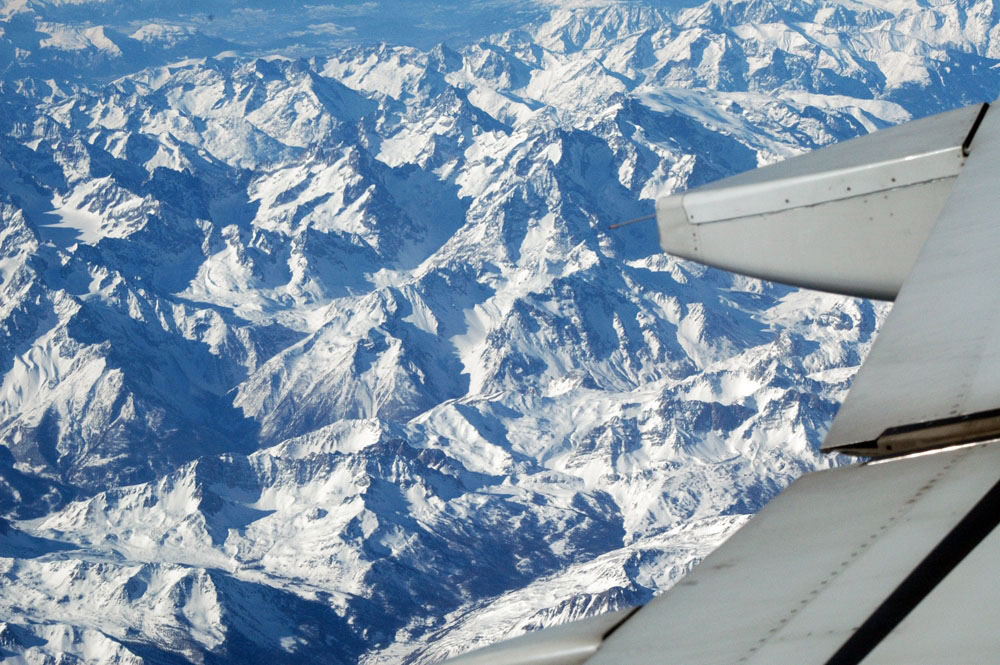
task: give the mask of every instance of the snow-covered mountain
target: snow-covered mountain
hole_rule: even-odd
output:
[[[646,601],[674,581],[800,473],[835,464],[816,449],[886,310],[882,304],[791,289],[714,271],[660,254],[652,224],[608,232],[608,223],[649,214],[654,197],[938,110],[995,98],[1000,88],[998,21],[992,2],[720,2],[688,7],[658,3],[491,3],[491,31],[474,12],[453,19],[464,44],[408,45],[405,35],[374,45],[342,28],[372,8],[321,24],[301,7],[253,3],[274,25],[254,43],[222,6],[208,28],[196,26],[189,3],[20,1],[0,9],[0,461],[0,651],[12,663],[427,663],[522,631]],[[419,38],[447,33],[447,3],[441,3]]]

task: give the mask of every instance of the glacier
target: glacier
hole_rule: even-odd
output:
[[[819,443],[887,311],[887,304],[800,290],[725,273],[660,254],[652,223],[609,231],[610,223],[650,214],[655,197],[936,111],[995,98],[1000,90],[998,11],[990,1],[879,0],[654,2],[499,1],[465,9],[454,3],[402,3],[398,15],[386,16],[381,3],[286,5],[261,0],[235,12],[229,3],[15,0],[0,8],[0,652],[11,663],[427,663],[536,628],[641,603],[664,591],[798,475],[844,461],[818,453]]]

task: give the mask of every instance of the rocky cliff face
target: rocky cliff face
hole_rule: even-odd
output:
[[[718,2],[682,9],[639,3],[532,10],[514,2],[494,10],[530,23],[458,46],[353,45],[342,32],[296,59],[252,53],[294,42],[292,33],[270,32],[251,48],[239,33],[200,32],[180,8],[174,22],[143,23],[113,2],[101,7],[108,25],[82,24],[78,13],[97,4],[6,3],[0,48],[7,60],[0,101],[0,506],[0,652],[15,662],[176,663],[427,662],[529,629],[646,601],[671,583],[801,472],[834,464],[816,448],[886,309],[881,304],[801,291],[722,273],[660,254],[650,224],[609,232],[607,224],[650,213],[654,197],[908,119],[998,95],[996,16],[992,3]]]

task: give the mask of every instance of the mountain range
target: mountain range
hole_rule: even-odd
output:
[[[528,630],[641,603],[663,591],[798,475],[845,461],[818,453],[818,445],[888,309],[886,304],[794,289],[713,270],[660,253],[653,222],[611,231],[608,224],[650,214],[654,198],[940,110],[994,99],[1000,90],[999,10],[988,0],[623,2],[484,3],[471,8],[405,3],[390,17],[380,3],[343,5],[168,3],[18,0],[0,8],[0,652],[10,663],[427,663]]]

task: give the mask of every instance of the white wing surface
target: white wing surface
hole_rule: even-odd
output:
[[[812,665],[860,663],[927,595],[913,586],[951,569],[933,565],[916,583],[908,577],[1000,481],[1000,445],[984,445],[811,474],[800,479],[671,590],[641,609],[609,638],[588,665],[620,665],[624,663],[682,663],[686,665]],[[950,623],[924,626],[931,641],[949,634]],[[868,621],[880,611],[878,630],[864,629]],[[903,599],[889,610],[881,609],[895,593]],[[999,512],[990,516],[994,527],[1000,519]],[[904,664],[908,660],[879,661]]]
[[[988,112],[975,136],[967,163],[922,250],[830,430],[823,447],[862,454],[890,454],[944,443],[1000,435],[1000,323],[1000,113]]]
[[[908,665],[973,664],[996,663],[1000,658],[1000,635],[997,630],[997,619],[1000,615],[1000,576],[996,575],[996,565],[1000,558],[1000,531],[995,530],[958,566],[862,661],[862,665],[875,665],[879,663],[904,663]]]

